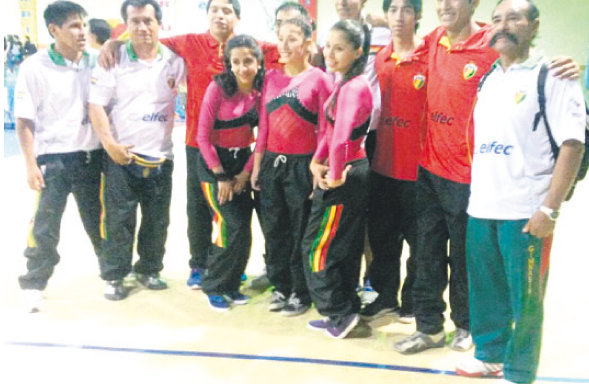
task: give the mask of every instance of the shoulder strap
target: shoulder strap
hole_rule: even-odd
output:
[[[548,68],[546,63],[543,63],[541,66],[538,77],[537,88],[539,108],[539,112],[535,115],[533,131],[536,130],[541,117],[544,121],[550,143],[554,159],[558,158],[559,149],[553,136],[551,130],[547,117],[546,112],[546,106],[545,85],[548,72]]]

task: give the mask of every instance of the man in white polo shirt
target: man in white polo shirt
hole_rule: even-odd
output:
[[[54,269],[60,258],[56,248],[60,237],[60,224],[69,193],[73,193],[86,231],[97,254],[100,250],[101,242],[99,231],[100,206],[99,193],[102,152],[98,138],[94,134],[88,120],[86,105],[91,72],[96,60],[85,52],[86,43],[84,18],[87,12],[79,5],[68,1],[58,1],[49,5],[44,12],[44,18],[49,32],[55,41],[48,50],[41,50],[26,60],[22,65],[16,87],[15,114],[17,118],[16,130],[26,163],[28,183],[31,189],[38,191],[38,203],[31,226],[25,255],[27,259],[27,272],[19,278],[20,287],[24,290],[27,310],[34,312],[39,310],[42,294]]]
[[[97,67],[93,73],[89,103],[90,119],[108,155],[104,167],[105,176],[103,218],[101,233],[104,239],[104,247],[100,258],[101,276],[107,283],[104,295],[108,300],[121,300],[127,296],[130,289],[123,284],[123,278],[133,270],[137,280],[148,289],[157,290],[168,288],[166,282],[158,276],[163,267],[172,185],[173,160],[171,134],[174,123],[174,102],[179,83],[184,80],[185,69],[183,60],[157,41],[162,15],[158,2],[153,0],[126,0],[121,6],[121,13],[129,31],[130,41],[120,47],[120,62],[109,71]],[[137,205],[141,206],[141,223],[139,228],[137,250],[140,259],[132,267],[132,261]],[[110,111],[110,116],[106,112],[106,106]]]
[[[503,0],[497,6],[492,16],[493,34],[490,44],[501,56],[481,83],[474,112],[474,150],[466,245],[471,325],[476,357],[465,360],[457,366],[456,373],[466,376],[499,376],[503,374],[508,382],[531,383],[535,380],[539,360],[543,313],[543,300],[548,272],[548,264],[553,232],[559,209],[576,176],[583,153],[584,131],[586,120],[582,91],[578,81],[558,79],[548,72],[544,88],[546,119],[537,116],[540,109],[539,94],[539,73],[546,59],[539,57],[530,57],[530,46],[538,30],[539,12],[532,0]],[[549,133],[553,136],[553,150]]]

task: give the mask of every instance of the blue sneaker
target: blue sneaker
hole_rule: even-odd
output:
[[[198,290],[196,289],[201,289],[202,281],[203,270],[199,268],[194,268],[193,270],[192,268],[189,277],[187,281],[187,286],[191,289]]]
[[[235,304],[236,305],[243,305],[247,304],[250,298],[248,295],[243,295],[240,291],[236,291],[224,295],[225,299],[231,303]]]
[[[223,312],[227,311],[231,308],[229,303],[224,296],[212,295],[208,295],[208,299],[210,307],[214,310],[216,311]]]

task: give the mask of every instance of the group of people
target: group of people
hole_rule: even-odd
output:
[[[242,9],[238,0],[208,0],[208,32],[158,39],[162,15],[157,0],[125,0],[120,8],[130,39],[105,43],[98,66],[85,49],[84,8],[67,0],[49,4],[43,16],[55,43],[24,62],[17,86],[17,131],[26,162],[28,184],[40,194],[26,250],[27,273],[18,278],[33,311],[39,311],[42,293],[59,259],[57,248],[61,218],[69,192],[73,194],[98,258],[107,300],[123,300],[130,293],[124,278],[130,274],[152,291],[168,288],[162,272],[174,167],[171,136],[176,92],[182,81],[187,84],[186,135],[188,236],[190,251],[188,287],[204,291],[212,308],[221,312],[249,301],[239,288],[250,253],[252,212],[255,207],[264,236],[266,272],[274,289],[267,308],[289,317],[303,314],[314,304],[322,319],[309,321],[308,326],[335,338],[346,338],[360,322],[395,313],[401,321],[416,321],[417,332],[393,344],[397,352],[410,354],[445,345],[443,294],[449,283],[451,316],[456,328],[448,347],[465,352],[475,344],[475,356],[457,365],[457,374],[468,376],[501,376],[515,383],[531,383],[535,379],[540,347],[543,298],[551,240],[559,207],[570,189],[583,154],[586,118],[577,65],[566,58],[551,62],[530,55],[530,45],[538,30],[539,12],[532,0],[501,0],[493,12],[491,25],[480,25],[471,19],[479,0],[441,0],[436,3],[441,26],[421,39],[416,34],[422,11],[422,0],[383,0],[384,17],[373,19],[387,25],[388,39],[383,45],[377,28],[362,21],[363,0],[335,0],[340,21],[332,26],[321,49],[312,42],[313,25],[304,7],[296,2],[285,2],[276,10],[277,46],[233,33]],[[368,246],[373,254],[366,273],[379,296],[363,307],[357,293],[362,256]],[[538,74],[547,69],[544,119],[538,117]],[[401,291],[401,256],[404,240],[411,250]],[[138,261],[132,265],[137,208],[142,209],[137,241]]]

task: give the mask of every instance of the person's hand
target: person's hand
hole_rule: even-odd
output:
[[[341,186],[346,183],[347,176],[350,171],[353,167],[351,165],[347,165],[342,174],[341,178],[335,180],[328,177],[326,179],[326,185],[328,187],[323,189],[333,189]]]
[[[27,180],[29,187],[33,190],[37,191],[41,191],[41,189],[45,187],[44,179],[43,174],[38,166],[35,164],[27,169]]]
[[[314,185],[318,186],[322,189],[326,189],[326,177],[328,170],[328,166],[325,165],[312,160],[310,164],[310,169],[313,176],[314,181]]]
[[[261,189],[259,181],[259,174],[260,168],[255,165],[254,165],[250,179],[251,188],[256,191],[260,191]]]
[[[224,205],[227,202],[232,200],[233,198],[233,181],[218,181],[218,189],[217,200],[220,205]]]
[[[565,56],[558,56],[551,60],[549,68],[554,76],[561,79],[566,79],[575,80],[579,78],[581,71],[580,67],[571,57]]]
[[[133,145],[126,145],[115,143],[105,146],[105,149],[108,154],[115,163],[121,165],[127,165],[131,163],[132,159],[129,149],[133,147]]]
[[[547,237],[553,233],[555,226],[555,221],[551,220],[546,214],[540,211],[536,211],[532,218],[527,222],[522,231],[524,233],[528,233],[536,237],[541,238]]]
[[[118,40],[108,40],[101,48],[99,54],[98,59],[98,63],[104,70],[109,70],[115,66],[119,61],[119,47],[125,43]]]
[[[233,193],[238,194],[239,194],[245,191],[248,183],[250,179],[250,173],[244,170],[242,172],[235,176],[234,181],[235,179],[235,181],[233,185]]]

